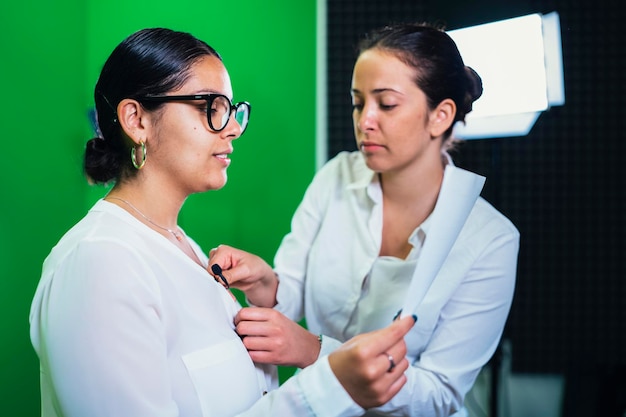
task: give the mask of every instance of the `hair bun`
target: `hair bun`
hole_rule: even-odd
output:
[[[482,79],[474,69],[468,66],[465,66],[465,70],[468,83],[468,92],[471,98],[472,102],[477,100],[482,95],[483,91]]]
[[[118,160],[116,152],[112,150],[110,142],[100,137],[96,137],[89,140],[86,144],[83,169],[88,178],[91,183],[99,183],[104,184],[115,178],[116,172],[120,165]]]

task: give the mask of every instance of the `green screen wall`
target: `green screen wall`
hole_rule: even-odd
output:
[[[241,0],[237,2],[193,1],[126,1],[66,0],[54,2],[35,0],[31,2],[4,1],[0,7],[0,49],[2,56],[0,68],[3,97],[0,114],[2,161],[0,249],[0,416],[35,416],[40,413],[38,361],[30,343],[28,317],[31,299],[36,287],[44,258],[63,233],[84,215],[90,206],[107,191],[101,187],[89,187],[80,173],[84,142],[93,135],[86,115],[93,104],[92,91],[103,62],[114,47],[130,33],[145,27],[163,26],[190,32],[208,42],[220,52],[230,73],[236,99],[252,102],[251,123],[245,135],[235,142],[228,184],[221,190],[190,197],[182,210],[180,223],[207,251],[222,242],[255,252],[270,262],[284,234],[288,231],[290,218],[315,170],[315,45],[316,5],[314,0],[300,2]]]

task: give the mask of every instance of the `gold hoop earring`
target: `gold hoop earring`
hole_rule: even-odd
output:
[[[132,147],[131,150],[131,161],[134,167],[138,170],[142,169],[145,164],[147,156],[146,146],[144,140],[140,141],[140,142],[142,157],[141,162],[138,164],[136,160],[136,147]]]

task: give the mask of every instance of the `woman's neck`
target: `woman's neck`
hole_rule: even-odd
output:
[[[145,184],[141,185],[133,183],[116,184],[104,199],[116,201],[116,204],[125,206],[124,208],[136,217],[145,222],[149,223],[153,226],[156,224],[158,228],[162,228],[166,230],[178,230],[178,216],[183,204],[184,200],[177,199],[173,198],[169,195],[164,190],[152,189]]]
[[[433,208],[436,201],[443,178],[444,166],[441,158],[430,158],[426,160],[417,162],[399,171],[380,173],[379,177],[385,200],[389,202],[394,202],[398,204],[408,205],[419,204],[421,207],[425,203]]]

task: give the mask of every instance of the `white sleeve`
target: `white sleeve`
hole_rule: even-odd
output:
[[[275,308],[293,320],[298,322],[304,315],[304,286],[310,249],[317,235],[324,218],[329,199],[337,182],[337,159],[333,159],[326,164],[315,176],[305,193],[292,218],[290,231],[283,239],[274,259],[274,266],[280,282],[277,291],[277,299],[278,303]]]
[[[125,248],[115,243],[99,242],[79,245],[67,255],[67,262],[62,262],[54,273],[60,278],[51,281],[38,296],[41,307],[36,318],[40,322],[32,330],[42,365],[42,414],[69,417],[97,417],[130,415],[134,416],[166,417],[178,415],[178,409],[173,399],[166,359],[167,347],[160,320],[159,289],[151,283],[150,268],[131,254],[132,248]]]
[[[302,370],[288,380],[278,389],[269,393],[263,397],[251,408],[237,417],[281,416],[340,417],[353,417],[360,416],[366,411],[354,402],[341,385],[334,375],[329,365],[327,356],[321,358],[314,364]]]
[[[342,343],[339,341],[329,336],[323,335],[322,336],[322,340],[321,349],[319,355],[319,357],[321,357],[329,354],[340,347]]]

